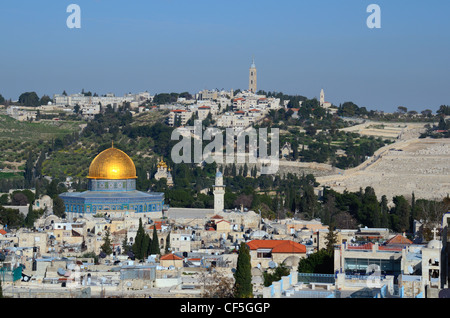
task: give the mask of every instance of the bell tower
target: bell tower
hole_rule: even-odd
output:
[[[325,102],[325,96],[324,91],[322,88],[320,95],[320,106],[324,106]]]

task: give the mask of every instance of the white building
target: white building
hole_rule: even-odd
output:
[[[187,121],[192,118],[193,114],[194,113],[190,110],[182,109],[174,109],[176,110],[172,110],[169,114],[168,121],[168,125],[173,127],[175,124],[177,119],[180,119],[180,123],[182,126],[186,125]]]
[[[139,104],[148,100],[152,100],[152,96],[147,92],[141,92],[143,93],[132,94],[130,93],[123,96],[116,96],[111,93],[109,93],[103,96],[85,96],[85,94],[77,94],[65,95],[55,94],[53,97],[53,103],[57,105],[62,105],[73,106],[77,105],[77,104],[81,106],[86,105],[100,105],[104,107],[108,105],[121,105],[126,102],[132,103],[137,107]]]

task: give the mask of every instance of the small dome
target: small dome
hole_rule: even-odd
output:
[[[300,260],[300,258],[296,256],[289,256],[283,261],[283,265],[287,266],[288,267],[295,268],[297,267]]]
[[[133,179],[137,179],[136,173],[136,169],[133,161],[127,154],[120,150],[115,148],[110,148],[98,154],[92,162],[89,169],[89,179],[103,179],[112,180]]]
[[[252,277],[253,276],[263,276],[263,273],[261,269],[256,267],[253,267],[251,270]]]

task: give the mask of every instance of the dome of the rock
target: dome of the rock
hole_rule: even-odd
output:
[[[122,180],[127,179],[136,179],[136,169],[133,161],[127,154],[120,150],[115,148],[110,148],[105,150],[95,157],[90,166],[88,179]]]

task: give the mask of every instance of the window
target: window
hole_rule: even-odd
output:
[[[261,249],[257,251],[257,258],[267,258],[271,259],[272,257],[271,249]]]

